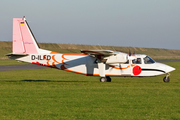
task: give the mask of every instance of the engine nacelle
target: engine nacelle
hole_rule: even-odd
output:
[[[127,54],[121,54],[123,53],[119,54],[118,54],[114,56],[110,56],[104,59],[107,59],[106,64],[121,64],[127,62],[128,58],[127,59]]]

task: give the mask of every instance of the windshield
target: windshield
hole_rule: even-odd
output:
[[[147,55],[144,59],[144,63],[147,64],[151,64],[156,62],[151,58],[148,56]]]

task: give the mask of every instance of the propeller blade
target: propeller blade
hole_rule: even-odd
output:
[[[135,51],[134,49],[133,55],[135,55]]]
[[[129,48],[129,56],[131,56],[131,50]]]

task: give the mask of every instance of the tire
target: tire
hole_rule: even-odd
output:
[[[163,80],[165,82],[169,82],[170,80],[170,78],[168,77],[164,77]]]
[[[108,76],[106,76],[107,82],[111,82],[111,78]]]
[[[105,77],[101,77],[100,80],[100,82],[107,82],[107,78]]]

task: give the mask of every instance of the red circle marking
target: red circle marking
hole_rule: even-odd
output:
[[[135,66],[133,69],[133,74],[135,75],[139,75],[140,74],[142,70],[140,66]]]

